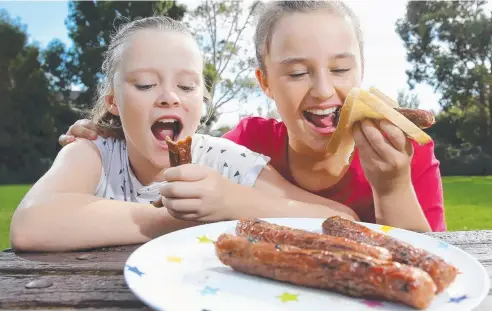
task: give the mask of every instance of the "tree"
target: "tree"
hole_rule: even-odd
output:
[[[83,91],[77,99],[77,105],[81,108],[86,108],[92,105],[98,82],[101,77],[100,71],[103,59],[103,53],[109,44],[112,31],[123,23],[139,18],[157,15],[165,15],[177,20],[181,20],[186,10],[185,6],[179,5],[174,1],[153,2],[149,1],[70,1],[69,6],[69,16],[66,22],[70,37],[73,41],[73,47],[63,57],[69,62],[65,66],[72,72],[73,82],[83,85]],[[54,46],[61,52],[61,46]]]
[[[49,84],[39,60],[40,55],[38,46],[28,45],[24,26],[18,22],[11,20],[6,13],[0,13],[0,42],[9,42],[0,46],[0,169],[0,183],[16,183],[31,182],[39,177],[49,167],[50,161],[56,154],[56,142],[55,121],[59,107],[54,104],[53,95],[50,91]]]
[[[442,94],[441,105],[445,113],[453,107],[473,114],[466,117],[473,118],[472,129],[479,136],[475,142],[492,154],[492,89],[492,21],[491,14],[486,14],[485,7],[486,1],[479,1],[412,1],[408,2],[405,16],[397,21],[396,28],[407,50],[407,58],[412,66],[412,70],[407,71],[409,85],[412,89],[416,83],[425,82],[433,86],[435,90]]]
[[[399,90],[397,97],[397,101],[400,107],[404,107],[408,108],[417,109],[420,105],[420,100],[419,100],[417,95],[415,94],[409,94],[407,93],[403,90]]]
[[[250,77],[255,67],[254,52],[250,49],[252,36],[248,31],[252,30],[253,15],[254,5],[249,7],[247,3],[240,1],[210,1],[206,0],[189,15],[187,22],[193,30],[201,48],[206,61],[204,74],[207,87],[211,98],[207,117],[202,119],[207,131],[214,121],[220,116],[221,108],[232,100],[244,101],[256,89],[256,82]]]

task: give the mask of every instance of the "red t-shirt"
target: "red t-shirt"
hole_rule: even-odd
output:
[[[249,117],[240,121],[234,129],[226,133],[223,137],[252,150],[270,157],[272,166],[288,181],[298,186],[291,174],[287,160],[288,134],[285,124],[274,119],[267,119],[259,117]],[[444,216],[442,186],[439,167],[439,163],[434,154],[434,142],[421,146],[413,141],[414,153],[411,165],[411,179],[420,204],[433,231],[446,231]],[[362,221],[374,223],[375,219],[374,205],[371,188],[364,174],[360,161],[357,148],[351,165],[340,182],[328,189],[313,193],[318,195],[341,203],[353,209]]]

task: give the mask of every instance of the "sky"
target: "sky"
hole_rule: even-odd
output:
[[[406,69],[411,69],[406,59],[406,52],[401,40],[395,31],[395,21],[404,15],[406,0],[348,0],[347,3],[359,17],[364,34],[365,48],[365,74],[362,87],[374,86],[393,98],[397,97],[398,90],[403,89],[408,91]],[[58,38],[70,46],[71,42],[68,36],[65,21],[68,15],[68,3],[64,1],[0,1],[0,9],[6,9],[11,18],[19,18],[21,23],[26,25],[31,42],[37,41],[44,48],[52,39]],[[216,126],[227,125],[235,125],[239,119],[239,113],[249,112],[254,113],[258,104],[263,105],[267,100],[266,96],[260,96],[251,101],[246,105],[232,101],[224,108],[224,112]],[[439,95],[429,86],[424,84],[411,91],[419,97],[421,104],[420,108],[439,111]],[[197,4],[199,0],[185,0],[180,2],[192,7]],[[488,4],[492,9],[492,0]]]

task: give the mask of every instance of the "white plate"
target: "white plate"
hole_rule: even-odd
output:
[[[141,246],[131,254],[126,263],[124,271],[125,280],[129,288],[140,300],[153,309],[167,311],[222,311],[297,310],[301,311],[332,310],[414,310],[406,305],[381,301],[371,301],[349,297],[337,293],[298,286],[239,273],[224,265],[216,258],[213,242],[223,232],[233,234],[237,221],[232,221],[203,225],[178,231],[159,237]],[[458,267],[460,273],[454,283],[445,291],[437,296],[427,310],[438,311],[466,311],[478,306],[488,293],[490,282],[486,271],[478,261],[465,252],[442,241],[415,232],[372,224],[362,223],[372,229],[383,232],[436,254]],[[321,233],[321,224],[324,219],[301,218],[279,219],[266,219],[274,223]]]

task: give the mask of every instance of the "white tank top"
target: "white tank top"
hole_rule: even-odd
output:
[[[266,156],[252,151],[227,139],[198,134],[192,136],[192,163],[210,167],[235,183],[247,186],[253,186],[259,174],[271,159]],[[101,178],[97,187],[95,195],[102,198],[141,203],[151,203],[159,198],[159,186],[163,183],[154,183],[145,187],[137,180],[130,167],[125,140],[99,137],[93,143],[98,147],[102,160],[102,169]]]

